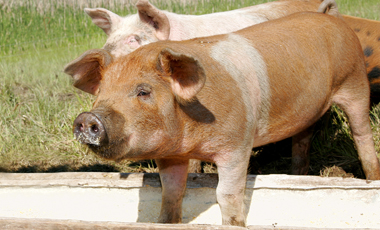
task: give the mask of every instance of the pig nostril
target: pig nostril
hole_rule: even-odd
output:
[[[91,130],[95,133],[98,133],[99,131],[99,130],[98,126],[94,124],[94,125],[91,126]]]
[[[96,115],[92,113],[88,112],[85,112],[81,114],[74,120],[73,131],[76,139],[85,144],[90,144],[98,146],[102,145],[108,141],[107,139],[107,135],[104,127],[100,119],[96,117]]]

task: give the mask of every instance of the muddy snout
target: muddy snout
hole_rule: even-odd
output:
[[[90,112],[85,112],[78,115],[78,116],[75,120],[73,126],[73,130],[75,138],[79,141],[84,144],[94,145],[99,146],[107,140],[107,135],[104,126],[98,117],[94,114]]]

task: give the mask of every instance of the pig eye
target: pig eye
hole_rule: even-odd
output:
[[[135,49],[139,47],[140,45],[140,37],[136,35],[133,35],[129,37],[123,42],[128,45],[132,48]]]
[[[137,97],[140,97],[142,99],[146,99],[150,96],[152,89],[152,88],[149,84],[143,83],[139,85],[138,85],[135,92],[136,93],[135,96],[137,93]]]
[[[137,35],[133,36],[129,39],[129,43],[139,43],[140,41],[140,40],[139,36],[135,36]]]
[[[141,90],[138,94],[138,96],[142,97],[140,96],[146,96],[150,95],[150,92],[144,91],[146,90]]]

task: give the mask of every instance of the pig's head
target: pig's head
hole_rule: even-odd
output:
[[[93,50],[84,55],[100,64],[100,75],[90,75],[94,77],[83,83],[85,89],[90,89],[91,94],[93,88],[97,88],[99,93],[91,111],[80,114],[75,120],[73,129],[76,139],[90,147],[95,153],[107,159],[120,160],[126,158],[136,159],[149,158],[158,158],[177,151],[181,148],[181,138],[183,137],[184,123],[183,115],[179,111],[181,106],[192,101],[197,93],[201,90],[205,83],[205,76],[203,68],[197,60],[191,56],[177,53],[171,49],[148,46],[146,50],[138,50],[109,64],[103,60],[109,59],[108,53],[101,50]],[[83,65],[80,71],[86,72],[90,65]]]
[[[125,55],[130,53],[139,47],[160,40],[168,40],[170,32],[170,26],[169,21],[164,12],[156,8],[146,0],[139,0],[136,5],[138,9],[138,14],[128,16],[124,18],[108,10],[101,8],[90,9],[86,7],[85,12],[91,17],[93,22],[102,29],[108,36],[107,41],[102,51],[97,52],[93,55],[87,55],[87,52],[69,63],[65,68],[64,73],[71,75],[74,79],[74,86],[82,90],[90,93],[96,95],[98,91],[96,84],[83,84],[83,82],[89,83],[89,76],[92,76],[91,81],[96,81],[100,76],[100,70],[104,67],[103,60],[108,65],[113,58]],[[111,55],[104,55],[94,59],[94,55],[107,52]],[[82,67],[86,64],[86,68],[78,68],[78,65]]]
[[[125,17],[122,17],[108,10],[101,8],[90,9],[92,8],[86,8],[85,11],[92,19],[92,21],[106,33],[108,37],[106,43],[103,48],[109,52],[115,57],[123,56],[131,52],[141,46],[147,44],[160,40],[166,40],[169,38],[170,30],[170,26],[169,21],[164,12],[158,9],[146,0],[139,0],[136,5],[139,13]]]

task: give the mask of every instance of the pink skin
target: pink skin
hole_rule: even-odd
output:
[[[231,32],[259,23],[278,18],[297,12],[304,11],[310,11],[328,13],[334,15],[338,15],[337,6],[334,0],[324,0],[298,1],[290,0],[266,3],[235,10],[203,15],[181,15],[161,10],[152,5],[148,0],[140,0],[135,4],[138,10],[137,14],[122,17],[108,10],[101,8],[86,8],[85,11],[92,19],[94,23],[102,29],[108,36],[104,49],[111,53],[115,58],[129,53],[141,46],[161,40],[182,40]],[[128,43],[134,38],[138,41],[138,45]]]

